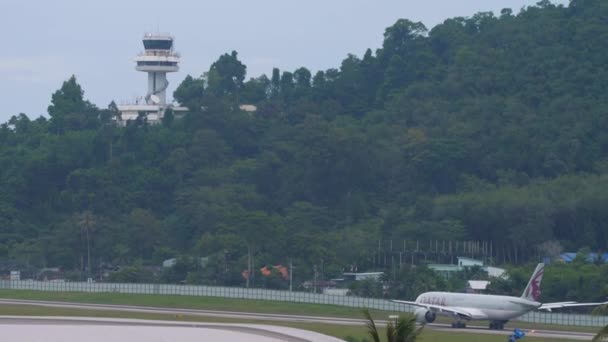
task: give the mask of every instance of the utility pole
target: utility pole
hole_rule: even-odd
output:
[[[86,226],[86,230],[87,248],[87,263],[88,277],[87,282],[88,282],[92,279],[91,276],[91,268],[90,251],[90,247],[89,228],[89,221],[87,220]]]
[[[320,274],[322,282],[324,279],[324,259],[321,259],[321,274]]]
[[[87,210],[79,215],[78,219],[78,223],[80,226],[81,238],[82,240],[82,234],[84,233],[86,237],[87,261],[87,281],[90,281],[91,277],[91,264],[90,241],[90,234],[92,229],[94,228],[95,222],[93,215],[91,211]],[[80,263],[83,265],[83,262]]]
[[[290,258],[289,273],[289,291],[292,292],[293,274],[293,264],[291,259]]]
[[[251,248],[248,244],[248,264],[247,268],[248,268],[246,280],[246,286],[248,289],[250,284],[251,270]]]
[[[316,286],[317,288],[317,265],[315,264],[313,268],[314,277],[313,284],[313,289],[314,293],[317,293]]]

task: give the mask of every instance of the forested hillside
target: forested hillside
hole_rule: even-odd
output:
[[[271,75],[248,79],[236,52],[224,54],[202,76],[186,77],[173,96],[192,110],[183,119],[167,115],[162,125],[149,125],[142,118],[122,129],[111,122],[118,113],[114,104],[103,110],[88,102],[73,76],[52,97],[47,117],[31,119],[22,113],[0,127],[0,257],[3,267],[56,267],[76,271],[90,270],[94,274],[108,266],[159,265],[164,259],[181,256],[208,257],[205,267],[185,261],[183,272],[166,276],[168,281],[181,281],[187,273],[190,282],[242,285],[249,250],[256,266],[295,262],[298,280],[308,279],[317,264],[325,277],[336,276],[343,267],[357,263],[360,271],[370,268],[370,256],[379,240],[482,240],[532,251],[544,241],[556,241],[571,252],[586,247],[602,252],[608,245],[608,4],[605,0],[573,0],[567,8],[543,1],[518,13],[504,9],[499,16],[481,12],[469,18],[452,18],[429,30],[422,24],[403,19],[386,29],[381,48],[347,56],[339,67],[314,73],[303,67],[293,71],[272,70]],[[257,105],[255,114],[238,110],[242,103]]]

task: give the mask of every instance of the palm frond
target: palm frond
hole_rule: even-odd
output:
[[[387,342],[398,342],[397,337],[398,339],[395,323],[391,320],[390,319],[387,323],[386,330]]]
[[[416,326],[416,318],[412,315],[407,315],[399,318],[396,322],[396,333],[395,331],[396,339],[393,341],[402,342],[414,342],[422,330],[422,327],[418,328]]]
[[[604,327],[603,327],[594,337],[592,341],[595,342],[604,341],[608,340],[608,325]],[[608,314],[608,305],[602,305],[595,308],[592,313],[594,315],[603,315]]]
[[[370,335],[373,341],[374,342],[380,342],[380,337],[375,323],[373,318],[372,318],[371,314],[368,309],[364,309],[363,313],[367,321],[366,325],[368,330],[368,334]]]
[[[592,340],[594,342],[606,341],[608,338],[608,326],[605,326],[596,334]]]
[[[608,305],[602,305],[595,308],[592,313],[594,315],[604,315],[608,314]]]

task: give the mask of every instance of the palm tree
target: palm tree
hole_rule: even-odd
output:
[[[386,329],[387,341],[390,342],[414,342],[422,330],[422,327],[418,328],[416,326],[416,319],[412,314],[408,314],[405,316],[401,316],[393,320],[388,321]],[[367,323],[368,332],[373,342],[380,342],[380,336],[375,322],[368,309],[365,309],[363,313],[368,322]]]
[[[83,239],[83,233],[86,238],[87,262],[87,266],[88,278],[91,278],[91,265],[90,242],[90,236],[93,231],[95,227],[96,221],[95,217],[90,210],[86,210],[76,216],[77,223],[80,228],[81,234],[81,239]]]
[[[592,340],[594,342],[605,341],[605,340],[608,336],[608,325],[606,326],[605,326],[596,334]]]
[[[592,340],[594,342],[604,341],[608,339],[608,325],[606,326],[605,326],[596,334]],[[608,305],[603,305],[596,308],[593,312],[593,314],[604,314],[608,313]]]

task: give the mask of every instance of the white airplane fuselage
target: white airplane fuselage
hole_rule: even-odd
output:
[[[455,308],[466,310],[472,314],[471,320],[508,321],[523,315],[540,307],[541,303],[524,299],[518,297],[495,295],[442,292],[426,292],[417,297],[416,303],[425,304]]]

